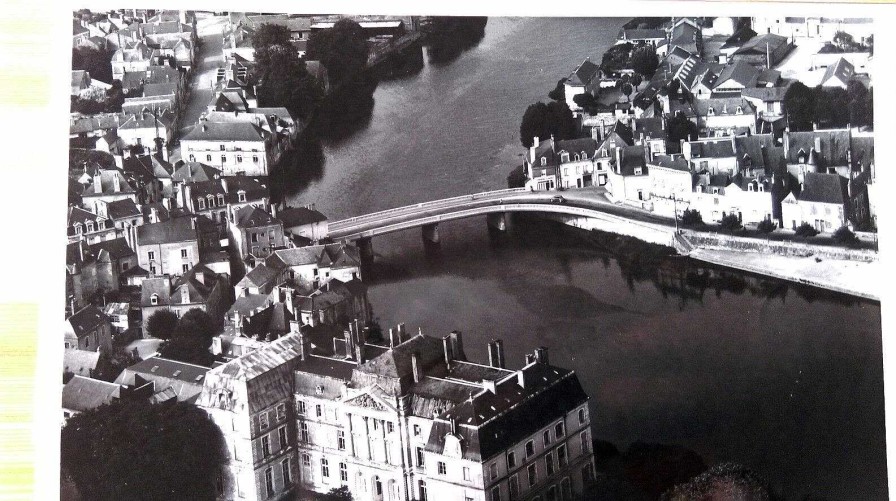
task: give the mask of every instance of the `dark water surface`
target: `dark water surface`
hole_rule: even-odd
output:
[[[461,329],[468,357],[486,360],[485,343],[492,338],[503,338],[510,367],[518,367],[526,353],[538,345],[548,346],[552,363],[575,370],[591,398],[594,435],[623,447],[636,440],[683,445],[701,454],[708,463],[732,459],[757,470],[791,500],[810,492],[828,499],[885,499],[887,495],[880,304],[732,272],[706,269],[677,257],[632,264],[625,253],[615,255],[592,245],[587,236],[549,224],[522,225],[498,245],[487,233],[484,220],[475,219],[442,225],[439,252],[425,252],[418,232],[410,231],[373,239],[377,260],[369,276],[373,310],[385,328],[400,322],[434,335]],[[349,137],[323,145],[325,164],[293,201],[314,204],[332,219],[438,198],[505,187],[507,171],[521,162],[518,123],[526,106],[541,99],[586,56],[599,63],[602,51],[612,43],[623,19],[530,19],[492,18],[481,43],[449,64],[426,64],[416,74],[379,83],[371,115]]]

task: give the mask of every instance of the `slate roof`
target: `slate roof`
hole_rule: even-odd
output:
[[[137,245],[149,245],[193,241],[198,240],[197,231],[192,225],[191,217],[180,217],[169,219],[163,222],[142,225],[137,228]]]
[[[283,222],[283,226],[286,228],[310,224],[326,221],[327,217],[320,212],[316,210],[303,207],[288,207],[277,212],[277,218]]]
[[[94,331],[97,327],[105,323],[108,323],[108,319],[99,309],[92,305],[88,305],[69,317],[67,321],[71,326],[76,336],[80,338],[89,333]]]
[[[816,151],[814,156],[819,165],[823,167],[843,166],[848,164],[847,159],[847,152],[850,145],[850,131],[844,130],[821,130],[801,132],[785,132],[785,144],[789,150],[786,152],[788,164],[799,164],[800,149],[807,155],[815,148],[815,138],[820,138],[821,151]]]
[[[592,62],[588,59],[585,59],[569,76],[567,82],[571,85],[588,85],[594,77],[599,72],[600,67]]]
[[[167,82],[175,83],[179,82],[181,75],[177,69],[166,66],[151,66],[145,71],[135,71],[125,72],[120,79],[123,89],[134,89],[146,84],[166,83]]]
[[[77,375],[76,375],[63,387],[62,396],[62,407],[69,410],[81,412],[97,408],[104,404],[108,403],[119,397],[120,387],[116,384]]]
[[[137,192],[130,184],[124,175],[119,170],[109,170],[103,169],[94,175],[91,183],[85,186],[82,197],[96,197],[119,194],[130,194]],[[98,174],[100,177],[100,193],[96,193],[94,183]],[[119,184],[119,189],[115,190],[114,178],[118,178]]]
[[[268,283],[280,274],[280,270],[270,267],[263,263],[258,265],[246,274],[240,281],[238,285],[245,287],[252,287],[250,286],[261,287]]]
[[[621,149],[621,159],[620,174],[624,176],[630,176],[635,175],[635,168],[640,167],[641,169],[641,175],[647,175],[648,171],[645,156],[645,150],[643,145],[635,145],[633,146],[626,146]]]
[[[134,201],[130,198],[125,198],[127,199],[118,200],[108,203],[106,207],[106,212],[109,218],[113,219],[120,219],[141,216],[141,212]]]
[[[211,181],[221,177],[221,170],[199,162],[186,162],[177,168],[172,176],[173,182],[194,182]]]
[[[686,159],[680,156],[660,155],[656,155],[652,161],[648,162],[650,166],[653,165],[660,167],[687,172],[690,172],[690,166]]]
[[[734,148],[729,138],[722,139],[702,140],[689,142],[691,147],[691,156],[694,158],[717,158],[734,157],[735,153]]]
[[[825,174],[809,172],[805,174],[803,185],[798,198],[799,201],[835,204],[845,204],[849,199],[847,189],[848,180],[837,174]]]
[[[90,245],[90,249],[95,255],[99,256],[101,251],[106,251],[113,260],[118,260],[135,255],[135,253],[124,238],[120,237],[115,239],[101,241]]]
[[[741,91],[741,96],[744,97],[759,99],[765,102],[774,102],[783,101],[784,98],[791,82],[784,86],[768,87],[762,87],[746,88]]]
[[[775,86],[781,78],[781,72],[777,70],[771,69],[765,69],[760,72],[755,85],[765,87],[770,84]]]
[[[75,375],[90,377],[91,371],[95,370],[100,354],[98,351],[89,351],[77,349],[66,349],[64,352],[64,372],[69,372]]]
[[[742,60],[737,60],[724,67],[717,77],[715,81],[714,89],[732,81],[744,87],[754,87],[762,71]]]
[[[106,113],[94,115],[73,117],[70,126],[70,135],[83,134],[100,130],[106,130],[118,127],[123,115],[115,113]]]
[[[663,39],[666,35],[665,31],[661,29],[625,29],[621,31],[619,38],[626,40],[635,40],[658,39]]]
[[[757,33],[748,27],[744,26],[727,39],[720,49],[728,49],[742,46],[744,43],[757,35]]]
[[[747,41],[734,53],[735,55],[750,54],[755,54],[764,55],[768,52],[774,53],[788,42],[787,38],[776,34],[766,33],[752,38]]]
[[[828,66],[821,80],[821,85],[823,86],[830,80],[836,78],[845,85],[855,74],[854,66],[848,61],[842,57],[835,63]]]
[[[176,94],[178,85],[176,82],[161,82],[159,83],[146,83],[143,87],[143,97],[150,97],[170,95]]]
[[[274,218],[265,211],[254,206],[248,205],[237,210],[235,215],[236,225],[240,228],[252,228],[272,226],[282,224],[279,220]]]
[[[142,361],[127,368],[116,378],[115,383],[119,385],[139,385],[141,377],[144,381],[153,381],[156,393],[162,392],[170,388],[179,402],[189,400],[201,392],[205,376],[210,368],[155,356]]]
[[[301,351],[299,336],[295,333],[280,338],[263,347],[248,354],[233,360],[215,368],[210,371],[242,381],[248,381],[284,364],[297,359]],[[206,400],[204,392],[200,397],[198,402],[201,406]]]
[[[561,140],[556,142],[557,150],[558,154],[565,151],[571,155],[584,153],[586,158],[592,158],[599,145],[597,141],[591,138],[583,138],[579,139]]]
[[[742,163],[746,155],[750,158],[753,168],[776,168],[780,165],[767,165],[769,158],[768,150],[775,148],[780,148],[783,153],[783,148],[776,146],[773,134],[756,134],[748,136],[735,136],[735,155],[738,161]]]
[[[737,108],[741,107],[741,114],[746,115],[754,114],[755,110],[752,104],[741,97],[714,97],[707,99],[696,99],[692,104],[694,110],[697,115],[702,117],[713,116],[737,115]],[[713,115],[708,114],[711,107],[713,110]]]
[[[171,282],[169,277],[154,277],[145,279],[141,285],[141,307],[154,306],[170,305],[171,287]],[[158,297],[157,305],[153,305],[151,299],[154,294]]]
[[[264,141],[264,136],[260,127],[252,123],[243,122],[219,123],[207,122],[203,121],[196,125],[181,141],[189,141],[193,140],[198,141]]]
[[[854,136],[851,138],[852,158],[854,166],[864,168],[866,171],[874,161],[874,136]]]
[[[166,109],[154,114],[150,112],[142,112],[131,114],[127,114],[125,119],[123,119],[119,127],[121,129],[136,129],[160,127],[160,136],[163,137],[165,136],[164,130],[172,125],[174,121],[174,112],[170,110]]]
[[[247,335],[262,338],[276,339],[290,331],[290,321],[295,319],[294,315],[288,310],[285,303],[277,302],[250,316],[247,315],[244,322],[243,332]]]
[[[413,337],[375,357],[370,358],[365,363],[357,365],[356,372],[375,374],[381,376],[397,378],[408,375],[412,373],[412,354],[417,352],[419,365],[424,369],[441,360],[444,355],[441,340],[420,334]]]
[[[249,315],[259,308],[266,307],[269,302],[269,296],[266,294],[249,294],[238,297],[228,312],[228,316],[232,316],[234,313],[238,313],[244,317]]]

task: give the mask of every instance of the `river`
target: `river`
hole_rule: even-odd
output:
[[[686,446],[700,454],[707,462],[736,461],[757,471],[790,500],[812,493],[827,499],[887,499],[880,305],[773,280],[709,268],[675,256],[639,262],[593,245],[589,236],[548,223],[521,225],[499,242],[489,236],[483,219],[443,224],[441,249],[425,251],[418,230],[373,239],[376,261],[367,278],[373,312],[385,328],[400,322],[433,335],[462,330],[468,357],[484,362],[486,341],[504,338],[510,367],[519,367],[526,352],[541,344],[549,348],[551,363],[575,370],[591,399],[594,436],[623,448],[637,440]],[[324,164],[291,200],[294,205],[313,203],[332,220],[427,200],[505,187],[508,170],[522,161],[518,122],[526,106],[541,99],[587,55],[597,63],[625,19],[544,19],[492,18],[480,43],[450,63],[432,64],[425,57],[423,67],[410,76],[379,82],[371,113],[349,137],[323,144]]]

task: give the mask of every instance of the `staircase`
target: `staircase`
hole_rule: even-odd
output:
[[[682,234],[676,232],[673,236],[673,245],[677,252],[681,255],[686,256],[690,254],[695,248],[693,244],[689,240],[689,239]]]

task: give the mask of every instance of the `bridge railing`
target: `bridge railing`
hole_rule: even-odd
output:
[[[347,225],[360,220],[375,219],[406,210],[416,208],[421,209],[437,205],[459,201],[475,199],[476,197],[489,196],[527,192],[528,190],[524,188],[510,188],[477,193],[418,203],[418,204],[393,208],[332,222],[328,225],[331,228]]]

